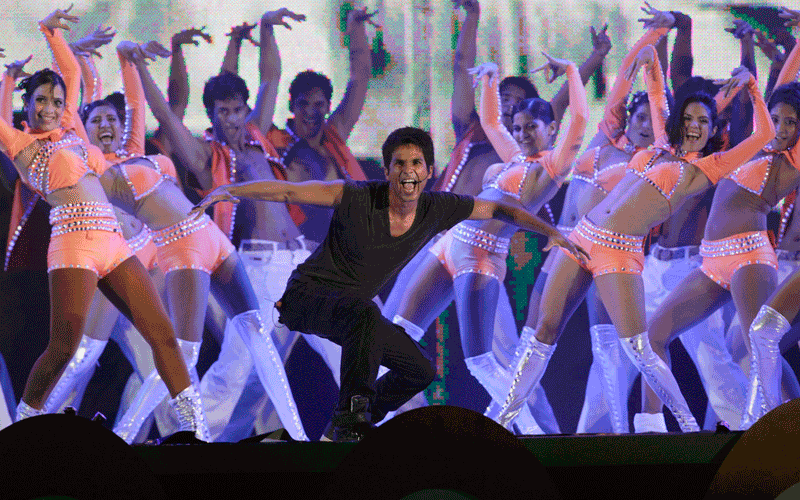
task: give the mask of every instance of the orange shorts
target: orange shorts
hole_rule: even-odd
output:
[[[47,258],[49,272],[56,269],[67,268],[79,268],[91,270],[101,279],[134,254],[122,235],[121,229],[110,204],[97,202],[84,202],[53,207],[50,213],[51,235]]]
[[[459,224],[451,229],[432,246],[429,250],[442,264],[454,279],[459,276],[468,273],[483,274],[494,278],[502,282],[506,273],[506,260],[509,242],[507,238],[502,238],[469,226]]]
[[[573,243],[582,247],[591,257],[587,264],[583,264],[570,252],[562,247],[559,247],[563,252],[595,277],[605,274],[614,273],[634,274],[641,275],[644,268],[643,237],[617,233],[595,226],[584,217],[567,238]]]
[[[229,240],[209,217],[204,215],[198,219],[189,218],[167,228],[153,232],[153,240],[157,248],[158,263],[165,274],[178,269],[197,269],[212,274],[235,249]]]
[[[153,241],[152,232],[145,224],[139,234],[127,240],[128,245],[149,272],[157,266],[157,249]]]
[[[777,270],[779,265],[776,253],[772,246],[766,231],[753,231],[738,234],[719,240],[702,240],[699,252],[702,257],[701,271],[725,289],[729,290],[733,274],[744,266],[755,264],[765,264]]]

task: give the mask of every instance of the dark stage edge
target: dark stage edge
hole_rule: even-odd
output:
[[[689,434],[524,436],[517,439],[539,460],[563,499],[593,498],[636,499],[703,498],[721,463],[743,433],[735,432],[720,434],[703,432]],[[291,442],[265,442],[242,444],[216,443],[212,444],[159,446],[137,445],[132,447],[152,470],[169,498],[215,499],[273,498],[317,499],[336,476],[336,468],[358,444],[350,443]],[[386,450],[386,461],[392,461],[393,450]],[[479,471],[483,464],[476,462],[474,467]]]

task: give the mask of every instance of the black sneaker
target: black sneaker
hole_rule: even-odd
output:
[[[369,399],[363,396],[353,396],[351,399],[351,407],[350,411],[343,411],[339,410],[335,411],[331,421],[327,425],[320,440],[328,442],[357,442],[363,439],[375,426],[372,422],[369,410]]]

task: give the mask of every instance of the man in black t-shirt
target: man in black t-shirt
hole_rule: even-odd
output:
[[[311,181],[300,183],[277,181],[258,181],[221,186],[208,195],[195,210],[199,212],[220,201],[237,202],[239,197],[268,201],[309,204],[335,207],[327,237],[311,256],[295,270],[280,301],[276,303],[281,322],[290,329],[324,337],[342,346],[340,401],[329,426],[322,440],[357,441],[377,422],[428,386],[434,380],[435,370],[431,359],[401,327],[384,318],[372,298],[433,236],[465,219],[500,219],[550,237],[548,246],[565,246],[581,259],[579,251],[554,228],[520,206],[445,192],[424,192],[423,188],[432,174],[433,144],[428,132],[410,127],[396,130],[389,135],[382,148],[386,181],[347,182],[343,181]],[[380,364],[391,370],[376,381]]]

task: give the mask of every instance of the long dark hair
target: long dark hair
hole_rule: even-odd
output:
[[[706,156],[720,150],[723,144],[722,133],[722,128],[719,124],[718,114],[714,98],[703,90],[691,93],[676,106],[670,114],[666,126],[666,131],[671,145],[675,147],[681,146],[683,139],[683,116],[687,106],[692,103],[696,102],[702,104],[708,109],[710,116],[710,132],[716,128],[716,132],[710,136],[705,146],[701,151],[702,156]]]

